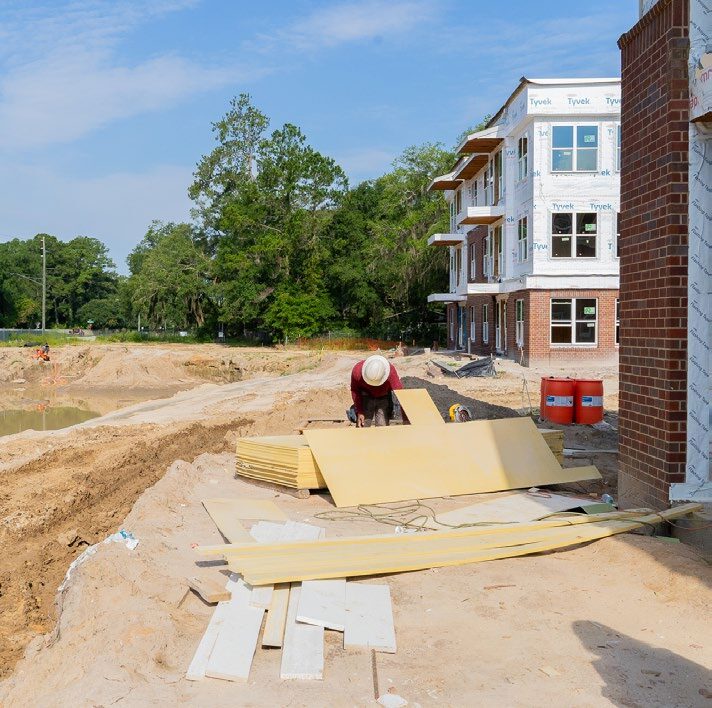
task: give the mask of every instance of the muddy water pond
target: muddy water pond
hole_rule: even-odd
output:
[[[74,425],[99,416],[99,413],[92,411],[70,406],[44,407],[40,406],[39,409],[29,410],[16,409],[0,410],[0,436],[10,435],[27,430],[35,430],[39,431],[56,430]]]

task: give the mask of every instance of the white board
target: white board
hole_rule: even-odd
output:
[[[294,583],[291,587],[282,653],[282,658],[280,674],[281,679],[321,680],[323,676],[324,652],[324,628],[311,625],[298,623],[296,619],[301,588],[299,583]]]
[[[346,586],[346,619],[344,637],[344,647],[363,647],[389,653],[396,653],[396,642],[391,603],[390,590],[388,585],[377,585],[348,582]]]
[[[210,677],[236,681],[247,680],[255,651],[264,613],[263,609],[253,607],[249,604],[251,589],[240,579],[233,591],[232,599],[228,602],[222,622],[205,670],[205,675]]]
[[[345,591],[346,583],[345,579],[335,579],[331,580],[311,580],[302,582],[297,618],[298,622],[321,626],[325,628],[343,632],[345,627]]]
[[[214,646],[226,615],[229,602],[219,602],[215,608],[208,625],[199,643],[186,674],[186,679],[193,681],[201,680],[205,677],[205,673],[210,655]]]

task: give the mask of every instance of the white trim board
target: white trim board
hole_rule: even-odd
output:
[[[255,652],[264,613],[263,609],[249,606],[249,593],[241,594],[238,601],[234,599],[227,603],[228,607],[206,667],[205,676],[235,681],[247,681]]]
[[[344,647],[364,647],[383,652],[396,653],[396,642],[389,586],[348,582],[346,586],[346,623],[344,635]]]
[[[325,628],[343,632],[345,628],[345,609],[346,583],[345,579],[334,579],[332,580],[314,580],[302,582],[299,604],[296,618],[298,622],[320,626]]]
[[[196,649],[195,653],[186,673],[186,680],[196,681],[204,679],[208,661],[227,613],[229,601],[218,603],[212,615],[208,625]]]
[[[301,588],[299,583],[294,583],[291,587],[282,653],[282,659],[280,673],[280,679],[323,680],[324,650],[324,628],[306,624],[301,624],[296,621]]]

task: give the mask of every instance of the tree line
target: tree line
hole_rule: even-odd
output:
[[[153,329],[190,329],[213,336],[220,327],[229,335],[243,336],[259,332],[278,339],[310,336],[331,330],[381,337],[431,340],[443,313],[427,304],[427,295],[446,287],[447,265],[444,251],[426,246],[429,234],[448,230],[448,213],[442,196],[426,191],[431,178],[450,169],[455,155],[438,143],[407,148],[385,175],[350,188],[345,173],[334,160],[313,148],[297,125],[287,124],[270,131],[269,120],[244,94],[232,100],[227,114],[213,125],[215,148],[198,162],[189,194],[194,206],[191,223],[153,223],[128,258],[129,276],[118,276],[105,246],[95,238],[79,237],[65,243],[47,235],[47,320],[55,326],[84,326],[92,319],[95,327],[132,328],[140,321]],[[0,244],[0,326],[32,326],[41,318],[38,281],[41,270],[40,237]]]

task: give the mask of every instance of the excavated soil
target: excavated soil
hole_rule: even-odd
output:
[[[191,461],[201,454],[231,450],[238,435],[291,433],[306,425],[309,418],[342,418],[351,402],[347,384],[351,367],[363,355],[256,349],[236,350],[213,346],[108,346],[70,346],[52,351],[55,382],[46,383],[50,370],[27,358],[28,352],[0,349],[0,400],[5,408],[8,391],[38,387],[59,399],[86,396],[107,401],[101,417],[66,430],[43,433],[27,432],[0,439],[0,647],[0,675],[8,676],[31,639],[49,632],[56,622],[55,593],[70,563],[85,548],[121,528],[136,499],[165,475],[166,468],[177,459]],[[454,379],[443,375],[422,355],[394,360],[407,386],[428,388],[444,417],[452,402],[466,403],[480,419],[527,413],[526,390],[537,391],[540,375],[576,373],[559,370],[526,370],[509,361],[499,363],[497,379]],[[585,426],[565,430],[565,445],[602,449],[616,446],[615,427],[601,431]],[[594,456],[593,463],[604,469],[604,481],[577,491],[615,491],[616,459]],[[614,369],[585,372],[605,380],[611,419],[614,423],[618,397]],[[567,461],[569,465],[590,464],[586,460]],[[126,408],[118,404],[126,398],[131,402]]]

